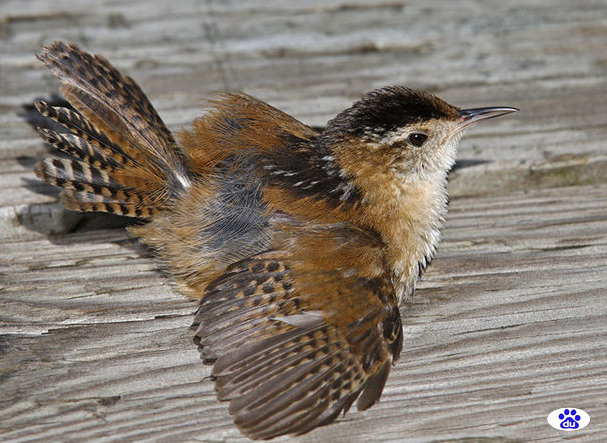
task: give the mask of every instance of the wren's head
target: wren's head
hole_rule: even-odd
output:
[[[319,140],[332,155],[326,157],[338,167],[341,179],[348,183],[342,189],[355,189],[360,197],[359,209],[356,213],[356,222],[372,228],[378,232],[388,247],[387,256],[399,300],[412,292],[419,272],[431,258],[440,237],[440,227],[447,207],[446,177],[455,160],[457,144],[465,128],[478,121],[516,111],[515,107],[497,107],[462,110],[432,95],[402,87],[387,87],[369,93],[330,122]]]
[[[333,140],[333,148],[338,157],[342,159],[342,168],[355,175],[361,172],[361,167],[374,169],[376,173],[392,171],[407,181],[437,174],[444,175],[452,166],[455,160],[456,147],[465,127],[475,122],[515,111],[515,108],[499,107],[462,110],[449,104],[437,97],[421,91],[396,86],[387,87],[370,92],[352,106],[341,113],[329,123],[323,135],[323,140]],[[350,160],[358,164],[351,170],[348,166]]]

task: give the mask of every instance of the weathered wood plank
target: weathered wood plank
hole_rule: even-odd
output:
[[[415,295],[403,309],[405,349],[391,376],[381,403],[366,413],[350,412],[341,424],[315,431],[297,441],[365,442],[514,441],[537,442],[562,441],[564,435],[546,425],[549,411],[569,404],[587,410],[592,423],[577,435],[585,442],[602,442],[607,434],[607,330],[607,164],[607,101],[603,98],[607,85],[607,4],[603,1],[430,1],[392,2],[361,0],[294,3],[285,0],[207,1],[67,2],[0,0],[0,441],[245,441],[231,424],[226,405],[216,402],[208,369],[200,363],[188,329],[196,304],[175,293],[146,251],[124,233],[117,218],[90,218],[63,211],[50,188],[33,181],[32,166],[47,151],[25,120],[36,116],[21,106],[57,92],[58,84],[33,56],[40,46],[56,38],[75,41],[109,59],[138,80],[172,130],[188,124],[203,110],[202,99],[213,89],[244,89],[314,125],[320,125],[372,87],[395,83],[425,88],[460,106],[515,105],[524,112],[475,129],[461,142],[462,167],[451,175],[452,202],[440,251]]]

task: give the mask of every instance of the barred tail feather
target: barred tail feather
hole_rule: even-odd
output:
[[[66,128],[71,131],[72,141],[75,141],[75,135],[81,140],[90,144],[96,153],[104,153],[106,158],[110,158],[116,162],[125,166],[138,164],[137,159],[127,153],[119,146],[112,142],[102,133],[79,113],[70,109],[58,107],[53,107],[41,100],[35,102],[36,109],[43,115],[52,119]],[[90,151],[90,148],[82,149],[77,149],[68,151],[59,145],[55,145],[55,139],[51,138],[51,134],[58,135],[53,131],[40,128],[38,130],[41,136],[49,143],[54,145],[58,149],[80,158],[80,151]],[[64,146],[69,147],[71,143],[68,143]],[[62,137],[67,134],[61,134]]]
[[[137,203],[135,197],[131,203],[125,203],[125,199],[114,199],[89,192],[79,192],[69,189],[65,189],[61,195],[61,202],[67,208],[75,211],[84,212],[105,212],[124,216],[148,219],[158,212],[158,208],[151,206]]]
[[[56,158],[43,160],[36,165],[35,172],[40,179],[50,184],[64,188],[61,194],[62,203],[69,209],[86,212],[105,212],[134,217],[148,218],[161,210],[152,198],[134,187],[129,187],[118,181],[112,175],[113,169],[101,169],[88,163],[74,160]]]
[[[58,150],[84,161],[94,166],[101,167],[106,167],[117,168],[122,164],[126,164],[127,160],[118,154],[107,153],[97,145],[88,142],[84,139],[70,133],[60,133],[44,128],[38,128],[38,133],[43,140],[52,145]]]

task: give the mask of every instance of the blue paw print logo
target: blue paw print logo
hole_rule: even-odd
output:
[[[590,418],[586,412],[578,408],[570,408],[561,408],[553,411],[548,415],[547,420],[548,422],[553,428],[564,431],[575,431],[583,428],[589,424]]]
[[[560,421],[562,420],[560,424],[560,429],[578,429],[580,425],[579,424],[581,417],[575,409],[566,409],[558,415]]]

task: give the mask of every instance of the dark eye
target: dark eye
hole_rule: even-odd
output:
[[[410,144],[416,147],[421,147],[426,141],[428,137],[426,134],[422,133],[412,133],[408,136],[407,140]]]

